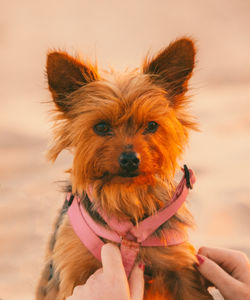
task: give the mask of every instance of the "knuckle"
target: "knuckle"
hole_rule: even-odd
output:
[[[240,264],[245,265],[248,263],[248,258],[246,254],[240,251],[236,250],[235,253],[237,256],[238,260]]]
[[[239,250],[239,254],[242,260],[247,261],[248,261],[248,258],[246,254],[240,251]]]

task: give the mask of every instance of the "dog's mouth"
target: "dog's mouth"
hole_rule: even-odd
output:
[[[118,176],[126,178],[131,178],[139,176],[139,172],[134,172],[136,171],[132,172],[123,172],[118,174]]]
[[[95,180],[97,179],[106,180],[110,180],[116,177],[128,178],[132,178],[136,177],[140,175],[139,171],[122,171],[124,172],[120,172],[116,174],[112,174],[108,172],[105,172],[102,176],[95,178]]]

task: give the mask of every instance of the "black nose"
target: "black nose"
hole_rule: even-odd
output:
[[[140,162],[140,156],[138,153],[134,152],[122,152],[119,158],[119,163],[122,169],[123,169],[130,172],[135,170],[139,168],[138,167]]]

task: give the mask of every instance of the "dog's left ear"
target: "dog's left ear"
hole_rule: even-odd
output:
[[[166,48],[159,53],[151,60],[146,60],[143,66],[143,71],[145,74],[149,74],[153,82],[158,85],[164,88],[167,93],[168,98],[170,99],[173,106],[178,106],[180,99],[184,94],[187,90],[187,84],[192,74],[195,62],[195,49],[194,44],[192,40],[186,38],[182,38],[172,43]]]

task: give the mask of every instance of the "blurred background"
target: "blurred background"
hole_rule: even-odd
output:
[[[34,299],[34,291],[42,267],[46,243],[56,214],[64,199],[57,181],[68,179],[64,171],[71,166],[71,156],[64,152],[53,166],[47,162],[44,155],[48,143],[51,125],[48,112],[50,107],[46,102],[50,100],[45,77],[46,52],[50,49],[63,49],[74,55],[80,52],[83,56],[97,61],[100,69],[112,67],[120,71],[125,69],[138,67],[149,50],[154,53],[178,37],[185,35],[192,37],[196,40],[198,50],[196,71],[191,81],[192,112],[199,120],[201,132],[192,134],[191,141],[184,160],[197,174],[197,182],[189,200],[189,206],[196,219],[197,227],[195,231],[190,232],[191,239],[197,248],[202,245],[229,247],[242,250],[250,256],[250,156],[250,0],[212,0],[208,1],[192,0],[129,0],[125,1],[105,0],[59,0],[50,1],[12,0],[6,1],[0,0],[0,7],[0,194],[0,300]]]

